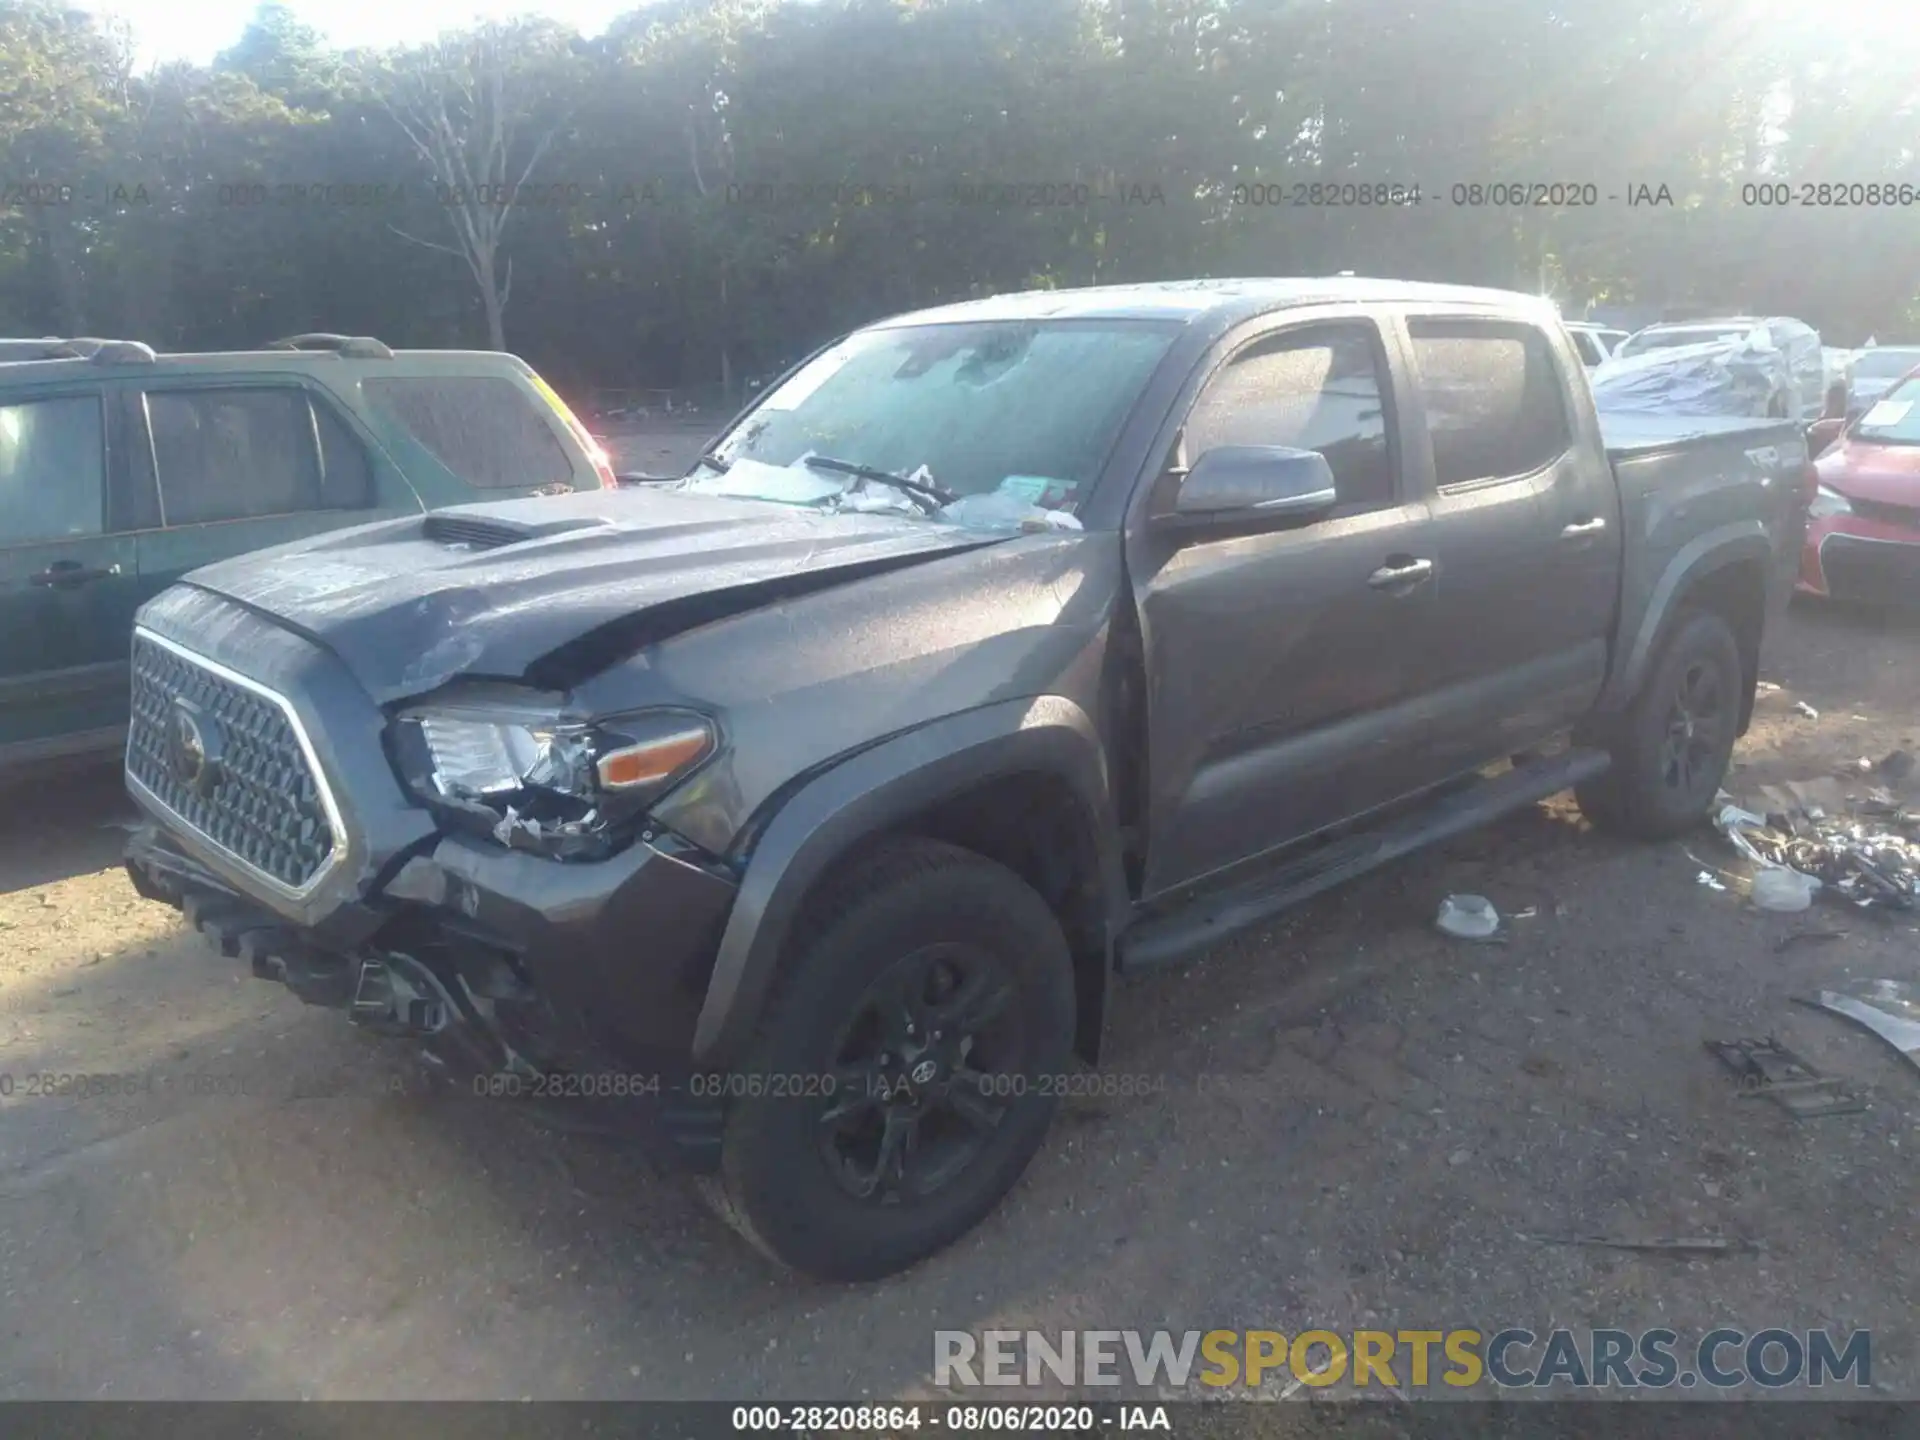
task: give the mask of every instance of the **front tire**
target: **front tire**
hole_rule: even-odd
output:
[[[821,1279],[858,1282],[895,1274],[947,1245],[983,1219],[1013,1186],[1045,1138],[1070,1050],[1075,1010],[1071,959],[1063,931],[1045,902],[1013,872],[976,854],[932,840],[891,842],[835,876],[810,908],[748,1054],[724,1127],[720,1173],[707,1190],[723,1217],[774,1261]]]
[[[1603,741],[1612,754],[1612,766],[1604,775],[1575,789],[1582,813],[1598,827],[1642,838],[1668,838],[1694,828],[1706,817],[1724,778],[1737,734],[1745,672],[1737,639],[1724,618],[1712,612],[1696,611],[1679,618],[1643,688]]]

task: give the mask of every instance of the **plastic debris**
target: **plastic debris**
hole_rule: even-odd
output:
[[[1819,711],[1803,700],[1795,702],[1794,709],[1806,718],[1817,722],[1820,717]]]
[[[1813,1000],[1801,1002],[1844,1016],[1871,1030],[1897,1049],[1916,1067],[1920,1067],[1920,987],[1908,982],[1885,979],[1852,981],[1840,990],[1821,990]]]
[[[1718,891],[1724,891],[1728,888],[1709,870],[1701,869],[1696,878],[1696,882],[1703,887]]]
[[[1461,939],[1483,940],[1492,937],[1499,928],[1500,918],[1497,910],[1488,899],[1475,895],[1449,895],[1441,902],[1435,923],[1442,932]]]
[[[1716,826],[1737,850],[1761,869],[1754,882],[1757,893],[1764,884],[1768,898],[1785,901],[1791,894],[1788,885],[1816,881],[1860,907],[1880,906],[1908,911],[1920,905],[1920,844],[1894,826],[1920,829],[1920,818],[1899,811],[1889,821],[1870,824],[1851,816],[1832,816],[1818,806],[1764,817],[1735,805],[1725,805],[1716,816]],[[1784,869],[1806,877],[1799,882],[1761,879],[1768,869]],[[1767,908],[1800,910],[1806,906],[1766,904],[1756,892],[1755,903]]]
[[[1751,331],[1723,339],[1666,348],[1604,361],[1589,374],[1597,406],[1601,411],[1687,415],[1725,415],[1765,417],[1774,403],[1784,396],[1792,413],[1800,410],[1792,362],[1773,342],[1763,324]]]
[[[1816,878],[1786,867],[1764,866],[1755,874],[1749,896],[1757,908],[1777,913],[1796,913],[1808,909],[1822,882]]]
[[[1756,683],[1756,690],[1760,693],[1777,693],[1782,687],[1774,682],[1762,680]]]
[[[1741,1099],[1768,1099],[1797,1118],[1816,1118],[1865,1110],[1865,1102],[1846,1088],[1842,1080],[1825,1076],[1773,1037],[1763,1039],[1707,1040],[1704,1046],[1739,1078]]]

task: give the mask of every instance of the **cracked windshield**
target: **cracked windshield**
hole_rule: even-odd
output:
[[[1162,322],[1051,322],[912,325],[864,333],[823,352],[784,381],[699,464],[684,483],[688,490],[799,505],[922,516],[966,526],[1079,529],[1075,514],[1129,410],[1176,331]]]

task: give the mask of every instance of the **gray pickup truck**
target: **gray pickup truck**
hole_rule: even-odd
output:
[[[1182,959],[1350,876],[1571,786],[1594,823],[1657,838],[1701,822],[1751,710],[1764,620],[1789,589],[1809,492],[1805,442],[1791,423],[1648,419],[1605,434],[1569,336],[1542,301],[1503,292],[1344,278],[1201,282],[1004,296],[877,323],[821,351],[768,390],[675,485],[456,508],[313,538],[195,572],[139,612],[127,782],[152,821],[130,841],[130,877],[262,974],[373,1029],[422,1041],[482,1094],[627,1099],[663,1120],[726,1217],[773,1258],[820,1277],[872,1278],[901,1269],[958,1237],[994,1208],[1037,1150],[1077,1060],[1096,1061],[1112,975]]]

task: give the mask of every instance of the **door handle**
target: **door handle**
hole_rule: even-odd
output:
[[[89,583],[122,574],[122,567],[117,563],[107,567],[88,567],[74,561],[59,561],[29,577],[30,583],[36,586],[64,589],[76,588]]]
[[[1372,573],[1368,579],[1369,586],[1376,589],[1390,589],[1407,588],[1425,581],[1431,577],[1435,566],[1431,559],[1422,558],[1383,566]]]
[[[1575,539],[1588,537],[1604,532],[1607,523],[1604,517],[1597,517],[1584,521],[1567,524],[1560,532],[1563,539]]]

